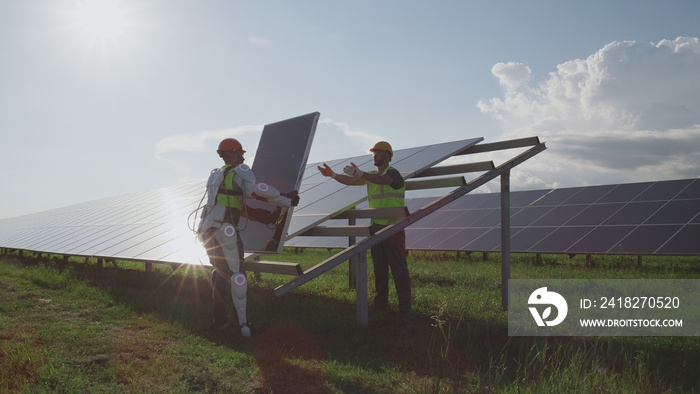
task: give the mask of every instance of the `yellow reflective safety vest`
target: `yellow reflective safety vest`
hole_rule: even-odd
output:
[[[243,206],[244,199],[242,191],[239,186],[239,185],[234,182],[234,178],[236,174],[234,166],[227,164],[220,169],[225,172],[224,179],[218,191],[216,201],[216,205],[222,205],[241,210]]]
[[[369,204],[370,209],[371,208],[401,207],[405,206],[405,181],[400,189],[393,189],[389,184],[384,185],[374,184],[367,181],[367,185]],[[398,221],[402,218],[399,217],[395,218],[372,218],[372,224],[389,225]],[[382,174],[382,175],[391,169],[395,170],[395,168],[389,166]],[[376,170],[368,171],[368,173],[377,173],[377,169]]]

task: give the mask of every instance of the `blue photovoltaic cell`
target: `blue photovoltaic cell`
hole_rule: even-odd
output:
[[[615,246],[618,245],[621,240],[635,228],[632,226],[613,226],[609,227],[597,227],[583,237],[565,251],[569,253],[596,253],[602,250],[603,251],[607,252]]]
[[[525,207],[532,204],[541,198],[543,198],[546,194],[550,192],[549,190],[535,190],[533,191],[511,192],[511,198],[510,203],[511,207]]]
[[[484,235],[484,234],[491,229],[485,228],[462,228],[464,229],[459,229],[450,236],[446,238],[443,242],[437,244],[436,248],[440,250],[463,250],[464,246]]]
[[[517,252],[526,252],[534,245],[538,243],[544,239],[556,229],[556,227],[539,227],[537,228],[533,228],[526,231],[519,231],[511,236],[511,250]]]
[[[441,229],[437,229],[434,231],[428,233],[418,241],[422,244],[426,244],[430,246],[424,249],[431,250],[447,250],[444,248],[440,248],[440,245],[444,243],[448,239],[453,237],[461,230],[453,228],[451,229],[445,228]],[[452,250],[454,249],[446,249],[448,250]]]
[[[473,227],[473,224],[491,211],[492,210],[475,209],[463,211],[461,214],[455,214],[453,219],[447,222],[445,226],[450,227],[462,228]],[[420,222],[417,226],[421,226]]]
[[[652,254],[677,232],[681,229],[681,225],[658,225],[654,226],[640,226],[632,231],[623,239],[619,243],[609,250],[609,253],[624,254],[632,252],[635,254]]]
[[[488,228],[494,227],[500,225],[501,221],[500,209],[489,209],[487,213],[473,223],[471,227],[490,227]]]
[[[670,238],[667,243],[666,243],[655,252],[659,254],[668,254],[672,255],[683,254],[691,254],[695,255],[698,254],[698,241],[700,238],[700,225],[693,224],[685,226]]]
[[[546,207],[529,207],[522,209],[515,208],[511,209],[511,221],[510,223],[512,227],[523,227],[528,226],[542,217],[554,208],[544,206]]]
[[[406,247],[409,249],[417,249],[412,246],[430,234],[436,231],[435,229],[417,228],[419,229],[406,229]]]
[[[490,207],[490,201],[495,199],[496,203],[496,207],[500,206],[500,200],[497,194],[489,193],[491,194],[468,194],[459,199],[451,204],[450,203],[450,208],[459,210],[462,209],[469,209],[486,208]]]
[[[427,217],[420,222],[420,228],[442,228],[451,227],[445,224],[456,216],[456,211],[440,211],[433,214]]]
[[[533,226],[550,226],[558,227],[562,226],[585,209],[585,206],[581,205],[562,205],[554,208],[538,219],[531,224]]]
[[[568,222],[566,223],[568,226],[597,225],[608,219],[616,212],[622,208],[625,205],[621,203],[613,204],[604,204],[590,205],[579,214],[574,217]]]
[[[603,225],[613,225],[636,224],[640,224],[640,219],[648,218],[660,209],[664,203],[659,201],[649,201],[647,202],[634,202],[627,204],[617,211],[609,218],[602,222]]]
[[[651,216],[646,222],[648,224],[686,224],[700,213],[700,200],[675,200],[669,202]]]
[[[596,202],[604,195],[611,191],[616,185],[604,185],[602,186],[595,186],[587,187],[575,194],[570,198],[563,203],[565,204],[591,204]]]
[[[658,182],[652,185],[632,201],[667,201],[673,198],[684,189],[688,187],[692,180],[677,180],[675,181],[668,181]]]
[[[535,244],[528,250],[546,253],[562,253],[567,251],[569,247],[577,242],[593,229],[593,227],[560,227],[549,234],[540,241]]]
[[[576,188],[556,189],[552,190],[548,193],[538,200],[532,203],[533,206],[557,206],[563,203],[584,189],[579,187],[580,188]]]
[[[492,193],[492,197],[483,201],[476,207],[474,208],[485,209],[500,209],[501,204],[500,193]]]
[[[700,179],[696,178],[691,184],[677,195],[674,199],[700,199]]]
[[[499,246],[501,242],[501,233],[499,229],[490,228],[485,230],[484,234],[479,237],[474,239],[473,241],[467,240],[466,245],[459,250],[472,251],[491,251],[496,250]]]
[[[611,191],[606,194],[596,201],[598,203],[627,202],[631,201],[641,194],[651,185],[647,183],[635,183],[633,184],[623,184],[615,186]]]

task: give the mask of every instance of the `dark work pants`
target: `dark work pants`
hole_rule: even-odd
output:
[[[407,255],[405,247],[405,232],[401,231],[383,242],[371,248],[371,253],[374,270],[376,295],[374,301],[377,306],[382,307],[388,307],[388,292],[389,268],[393,277],[399,303],[399,310],[402,315],[408,314],[411,309],[411,300],[410,277],[406,257]],[[373,234],[388,226],[373,224],[370,229]]]

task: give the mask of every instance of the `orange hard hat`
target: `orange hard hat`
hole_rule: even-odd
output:
[[[375,150],[379,150],[388,151],[393,158],[393,150],[391,146],[388,142],[384,141],[381,141],[376,143],[372,149],[370,149],[370,152],[374,152]]]
[[[233,138],[227,138],[223,140],[219,144],[218,148],[217,153],[219,153],[227,151],[241,151],[241,153],[245,153],[246,151],[242,149],[242,146],[239,141]]]

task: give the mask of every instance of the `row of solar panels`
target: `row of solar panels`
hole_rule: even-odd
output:
[[[668,181],[511,192],[511,251],[518,252],[585,254],[641,254],[700,255],[700,178]],[[407,248],[415,250],[469,251],[500,251],[500,193],[466,195],[406,229]],[[348,238],[296,237],[287,241],[286,246],[327,248],[348,246]],[[430,203],[432,198],[407,199],[408,210],[414,211]],[[347,225],[347,221],[331,220],[325,225]],[[367,225],[366,221],[358,221],[357,225]]]
[[[92,201],[71,206],[8,219],[0,219],[0,247],[61,254],[193,264],[208,263],[205,252],[188,227],[188,217],[198,206],[204,191],[204,182],[200,182]],[[301,203],[295,210],[287,233],[292,236],[303,232],[331,218],[335,214],[366,200],[366,190],[361,187],[349,187],[322,176],[316,168],[321,162],[307,165],[300,190]],[[397,166],[405,177],[409,178],[434,165],[480,142],[482,138],[463,140],[395,151],[392,163]],[[373,169],[372,155],[365,155],[327,162],[337,172],[342,172],[342,167],[353,161],[364,170]],[[190,225],[194,225],[194,218],[190,218]]]
[[[18,217],[0,220],[0,247],[82,256],[92,256],[157,261],[198,263],[204,252],[196,242],[193,234],[187,227],[187,217],[198,205],[204,189],[204,183],[196,183],[107,198]]]

